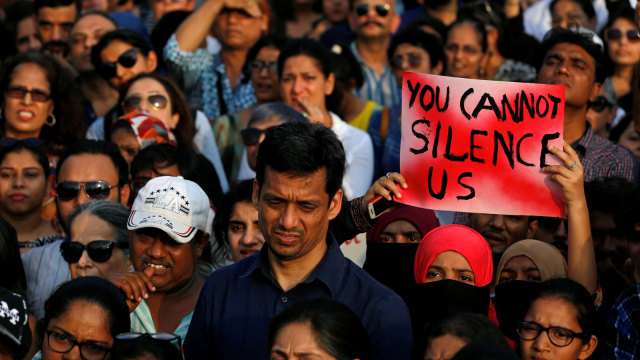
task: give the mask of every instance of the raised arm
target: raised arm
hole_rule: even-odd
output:
[[[597,289],[597,272],[594,245],[592,240],[588,210],[584,190],[583,168],[576,152],[565,142],[562,150],[551,146],[549,150],[562,161],[564,165],[555,165],[546,167],[542,170],[551,174],[551,179],[557,182],[562,187],[565,204],[567,208],[568,226],[568,277],[584,286],[592,295]]]
[[[215,20],[220,14],[223,8],[227,8],[242,9],[249,14],[257,17],[263,15],[256,0],[205,0],[188,18],[183,21],[176,31],[176,40],[181,50],[191,52],[195,51],[203,42],[210,30]]]

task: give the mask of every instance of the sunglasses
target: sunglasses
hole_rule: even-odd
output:
[[[606,39],[609,40],[620,40],[625,35],[629,42],[636,42],[640,41],[640,32],[637,30],[629,30],[624,33],[621,30],[617,29],[608,29],[605,33]]]
[[[24,99],[27,93],[31,94],[31,99],[36,102],[46,102],[52,98],[50,94],[42,90],[38,89],[33,89],[29,90],[24,87],[20,86],[10,86],[6,91],[6,95],[11,98],[18,99]]]
[[[88,256],[92,259],[90,260],[101,263],[105,262],[109,260],[116,245],[115,241],[101,240],[96,240],[90,242],[86,245],[73,241],[68,241],[64,242],[60,245],[62,254],[62,256],[67,263],[74,263],[78,262],[86,248]]]
[[[594,101],[590,103],[589,108],[590,108],[599,113],[603,111],[607,108],[612,108],[614,105],[608,101],[605,97],[601,96],[597,96]]]
[[[119,56],[116,62],[104,62],[100,65],[99,72],[102,77],[106,79],[110,79],[117,76],[117,63],[126,68],[132,68],[136,64],[137,60],[137,54],[140,50],[134,47],[126,51]]]
[[[391,8],[389,4],[376,4],[378,5],[373,5],[373,7],[378,16],[382,17],[386,17],[389,13]],[[360,17],[368,14],[370,7],[370,5],[366,3],[358,4],[354,7],[355,14]]]
[[[45,141],[40,138],[34,138],[18,139],[7,137],[0,139],[0,148],[6,148],[11,147],[17,144],[23,144],[25,147],[33,149],[41,147]]]
[[[259,60],[253,60],[249,65],[252,70],[260,72],[266,67],[267,68],[269,72],[273,73],[277,72],[277,62],[269,62],[269,63]]]
[[[421,55],[410,54],[408,57],[408,64],[410,68],[415,68],[421,65],[423,61],[423,57],[419,56]],[[401,68],[403,64],[404,60],[402,57],[399,56],[397,57],[392,58],[390,62],[392,67],[397,68]]]
[[[257,145],[260,139],[261,135],[265,133],[266,129],[265,130],[254,128],[248,128],[241,130],[241,134],[244,146],[252,146]]]
[[[106,200],[110,193],[110,189],[114,187],[119,187],[119,185],[110,185],[104,181],[88,181],[84,182],[64,181],[57,184],[56,189],[58,199],[64,202],[71,201],[77,197],[82,187],[86,195],[93,200]]]
[[[166,108],[168,104],[168,99],[164,95],[157,93],[150,93],[145,100],[149,103],[153,110],[157,110]],[[132,95],[124,99],[122,106],[125,111],[125,113],[129,113],[135,110],[139,109],[140,105],[142,101],[142,96],[138,95]]]
[[[134,340],[140,338],[148,338],[159,341],[163,341],[172,342],[177,340],[178,349],[180,350],[183,360],[184,358],[184,354],[183,350],[181,337],[172,333],[163,332],[151,333],[138,333],[130,332],[128,333],[123,333],[116,335],[116,341],[129,341]]]

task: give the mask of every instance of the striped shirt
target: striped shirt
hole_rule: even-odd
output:
[[[365,79],[363,86],[359,89],[354,90],[355,95],[363,99],[373,101],[382,106],[391,108],[390,107],[401,104],[401,93],[394,76],[389,66],[385,66],[383,73],[378,77],[376,73],[364,62],[357,49],[356,42],[352,42],[350,47],[354,55],[360,64]]]

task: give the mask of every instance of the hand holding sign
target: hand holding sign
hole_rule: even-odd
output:
[[[409,185],[400,202],[410,205],[445,210],[521,215],[564,216],[562,190],[542,169],[559,161],[550,155],[549,145],[561,147],[564,115],[564,87],[553,85],[527,84],[464,79],[404,72],[403,76],[401,170]]]

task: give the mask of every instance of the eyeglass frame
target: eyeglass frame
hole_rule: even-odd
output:
[[[539,338],[539,337],[542,332],[546,332],[548,338],[551,343],[552,344],[557,347],[566,347],[570,345],[576,337],[584,341],[588,339],[588,335],[586,333],[582,332],[579,333],[569,329],[562,327],[557,326],[545,327],[538,323],[534,321],[522,321],[517,324],[517,333],[519,337],[523,340],[528,341],[533,341]],[[567,344],[561,345],[556,344],[552,338],[550,331],[556,329],[568,332],[571,336],[571,337]],[[521,333],[521,327],[526,325],[535,325],[538,329],[536,336],[528,339],[524,337]]]
[[[141,337],[146,337],[150,338],[154,340],[171,342],[177,339],[178,343],[179,350],[182,356],[182,359],[184,360],[184,351],[181,336],[171,333],[167,332],[147,333],[128,332],[116,335],[115,340],[118,341],[128,341],[137,339]],[[158,336],[168,336],[172,338],[162,338]]]
[[[108,184],[108,182],[101,180],[97,180],[95,181],[83,181],[79,182],[75,181],[63,181],[56,184],[56,198],[64,202],[72,201],[73,199],[77,198],[80,192],[80,187],[86,196],[92,200],[104,200],[109,197],[112,188],[116,187],[116,188],[120,189],[120,184],[112,185]],[[107,196],[103,199],[97,199],[88,194],[86,190],[86,184],[105,184],[108,190]],[[58,188],[60,185],[65,183],[72,183],[78,185],[77,192],[74,197],[67,199],[67,200],[60,198]]]
[[[113,78],[117,76],[117,65],[119,64],[124,67],[128,69],[132,68],[138,61],[138,53],[142,53],[142,50],[136,47],[132,47],[119,55],[115,62],[102,62],[97,70],[98,73],[104,78],[108,80]],[[124,55],[134,52],[133,61],[132,65],[128,65],[121,63]]]
[[[625,37],[629,42],[636,43],[640,41],[640,31],[636,29],[632,29],[625,31],[619,29],[613,28],[605,30],[604,34],[607,41],[618,41]],[[618,32],[619,35],[612,37],[609,34],[612,32]],[[634,31],[636,36],[629,36],[629,34],[634,33]]]
[[[151,91],[145,95],[139,94],[133,94],[127,97],[122,101],[121,105],[123,109],[128,113],[134,111],[139,110],[143,100],[149,104],[153,110],[159,110],[164,109],[168,106],[170,102],[170,98],[159,92],[155,91]],[[159,97],[164,99],[164,104],[155,105],[150,99],[152,97]],[[136,106],[131,106],[127,105],[128,101],[133,98],[137,98],[138,102]]]
[[[354,6],[353,11],[359,18],[368,14],[370,9],[373,8],[378,16],[385,17],[389,15],[391,11],[391,6],[388,4],[381,4],[371,5],[367,3],[362,3]],[[366,8],[366,12],[362,12],[362,9]]]
[[[51,100],[52,94],[40,89],[34,88],[30,89],[20,86],[14,85],[16,86],[8,86],[5,91],[5,95],[10,98],[14,99],[21,100],[25,99],[27,92],[31,97],[32,102],[45,103]],[[11,91],[20,91],[22,94],[22,96],[11,95]],[[45,99],[38,99],[34,98],[34,94],[38,95],[43,97]]]
[[[262,72],[262,70],[266,67],[269,73],[277,73],[278,67],[278,63],[276,62],[268,62],[260,60],[253,60],[248,64],[250,69],[253,71]]]
[[[91,260],[98,263],[104,263],[110,260],[113,255],[113,251],[116,247],[119,248],[124,249],[128,248],[128,245],[114,241],[102,239],[91,241],[85,245],[77,241],[66,241],[61,244],[61,252],[64,260],[69,264],[76,263],[79,261],[85,251]],[[109,256],[106,260],[102,261],[98,260],[91,256],[91,253],[89,247],[92,243],[103,242],[109,243],[107,245],[107,250],[109,250]],[[80,252],[80,255],[76,261],[70,261],[64,256],[65,252],[63,247],[69,246],[64,244],[70,244],[74,243],[81,244],[82,248]]]
[[[71,351],[74,347],[78,346],[80,354],[83,359],[88,359],[84,355],[82,350],[83,346],[88,345],[103,347],[105,350],[105,352],[101,359],[104,360],[112,349],[113,348],[104,347],[93,342],[80,342],[73,337],[67,334],[52,330],[46,330],[45,332],[47,335],[47,344],[50,350],[57,353],[61,354],[65,354]],[[54,332],[61,334],[67,337],[69,342],[71,343],[71,347],[65,351],[56,350],[51,346],[50,337]]]

